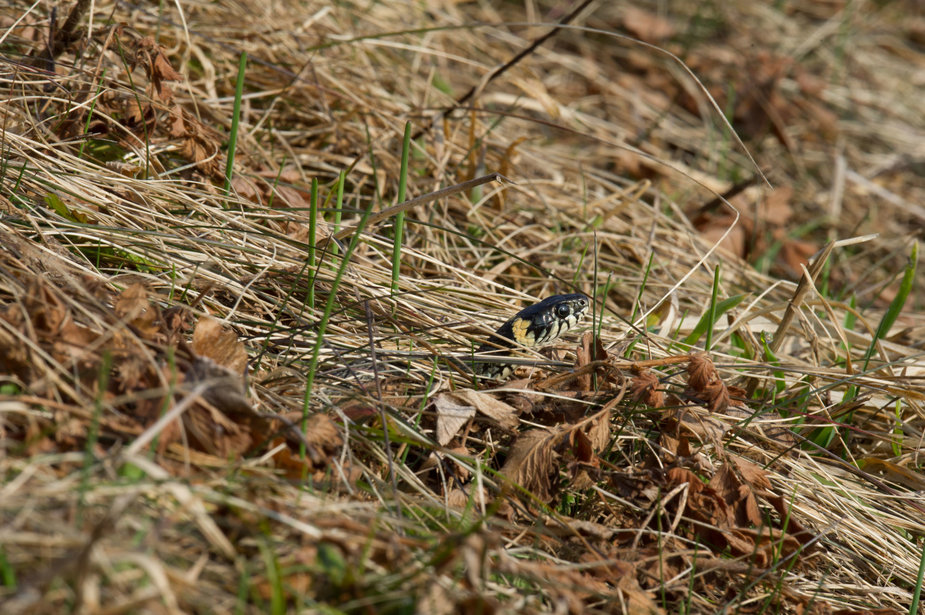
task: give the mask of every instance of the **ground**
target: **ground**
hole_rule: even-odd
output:
[[[455,613],[916,613],[922,580],[925,291],[916,274],[925,210],[925,18],[920,1],[451,3],[447,2],[29,3],[16,0],[0,9],[0,153],[0,602],[3,613]],[[516,349],[518,369],[508,382],[473,377],[471,355],[507,318],[545,297],[577,291],[594,299],[588,318],[547,349]]]

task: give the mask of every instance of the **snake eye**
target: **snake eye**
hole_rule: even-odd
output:
[[[556,307],[556,314],[560,319],[564,319],[569,316],[571,311],[570,307],[566,304],[561,304]]]

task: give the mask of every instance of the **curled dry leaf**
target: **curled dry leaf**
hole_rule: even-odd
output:
[[[292,220],[286,220],[279,225],[282,232],[292,239],[306,244],[310,242],[310,225],[296,222]],[[316,243],[320,243],[321,240],[331,235],[332,231],[329,225],[323,219],[316,219],[315,237]],[[293,204],[293,208],[298,207]],[[305,205],[306,210],[309,205]]]
[[[469,479],[470,475],[470,471],[458,462],[451,456],[442,452],[434,451],[424,460],[416,472],[420,474],[441,466],[445,477],[454,477],[461,481],[465,481]],[[471,457],[472,453],[464,445],[447,449],[447,452],[463,457]]]
[[[251,436],[252,431],[265,431],[266,421],[257,417],[247,399],[247,389],[244,379],[247,356],[246,352],[233,331],[211,317],[204,317],[198,322],[193,333],[192,347],[195,357],[185,375],[187,381],[192,387],[197,383],[208,383],[202,396],[212,408],[195,407],[187,420],[197,422],[194,426],[196,438],[205,449],[224,456],[247,452],[254,444],[258,436]],[[225,422],[233,422],[233,428],[228,426]]]
[[[630,385],[630,393],[633,400],[643,403],[652,408],[661,408],[665,406],[665,396],[664,392],[658,389],[659,381],[657,374],[645,368],[632,378]]]
[[[466,508],[469,504],[469,500],[473,495],[468,491],[470,490],[457,488],[449,490],[446,495],[446,504],[452,508]]]
[[[679,436],[677,439],[664,432],[660,434],[659,441],[663,449],[673,457],[674,456],[685,458],[692,456],[689,440],[686,436]]]
[[[99,337],[98,333],[74,322],[68,313],[67,319],[51,339],[52,356],[61,364],[76,366],[88,377],[93,377],[98,365],[99,357],[97,353],[93,351]]]
[[[307,443],[323,451],[328,455],[333,454],[339,450],[343,444],[343,440],[341,432],[328,414],[318,413],[308,417],[304,434]]]
[[[719,376],[711,359],[704,353],[696,353],[691,355],[688,365],[688,384],[691,390],[695,392],[697,396],[703,398],[706,405],[712,412],[723,413],[729,406],[730,394],[726,385]]]
[[[687,368],[688,376],[688,384],[694,391],[701,392],[712,382],[719,379],[718,374],[712,361],[706,353],[691,353]]]
[[[143,66],[154,88],[156,96],[163,102],[169,102],[173,96],[173,92],[163,81],[181,81],[183,77],[171,65],[164,52],[163,48],[149,35],[137,42],[136,55],[135,60]]]
[[[775,528],[765,526],[754,529],[738,527],[724,532],[724,536],[728,542],[731,551],[737,556],[746,556],[757,568],[768,568],[796,552],[800,547],[799,541],[794,537]]]
[[[279,449],[274,456],[274,464],[285,471],[288,476],[298,479],[314,474],[314,478],[319,481],[324,480],[326,471],[343,446],[343,438],[337,426],[327,414],[317,413],[307,418],[304,432],[305,456],[301,456],[293,439],[285,440],[281,438],[275,439],[271,447],[275,448],[287,441],[289,445]],[[348,482],[352,482],[351,468],[342,468],[348,476]],[[297,425],[301,432],[299,418],[294,416],[290,425]]]
[[[792,513],[792,501],[784,496],[770,493],[764,496],[766,501],[774,508],[780,519],[786,519],[786,528],[789,534],[804,546],[809,545],[805,552],[808,553],[816,549],[816,544],[814,541],[815,536],[813,532],[804,527]]]
[[[215,177],[221,177],[221,159],[219,155],[221,140],[218,134],[191,115],[181,107],[174,107],[171,111],[170,128],[169,135],[174,138],[182,139],[180,152],[183,157],[196,164],[200,171],[207,175]]]
[[[730,458],[735,464],[737,469],[745,483],[762,493],[771,489],[771,483],[768,477],[768,472],[760,466],[750,461],[738,456],[730,456]]]
[[[583,463],[592,463],[594,459],[594,451],[590,440],[586,434],[581,430],[573,430],[570,434],[570,442],[575,456],[577,460]]]
[[[688,470],[678,467],[669,469],[667,476],[668,486],[673,487],[687,483],[689,487],[686,512],[694,518],[699,521],[720,529],[732,527],[735,520],[733,512],[722,497],[711,487],[707,485],[695,474]]]
[[[727,386],[722,380],[715,380],[706,386],[701,393],[706,396],[706,402],[709,409],[715,413],[724,413],[729,406],[730,396]]]

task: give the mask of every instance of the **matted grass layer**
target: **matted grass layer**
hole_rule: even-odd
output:
[[[923,289],[915,273],[925,204],[923,106],[925,23],[910,2],[545,4],[428,2],[350,3],[84,3],[57,7],[16,1],[0,10],[0,601],[2,613],[265,612],[502,613],[909,612],[916,607],[923,559]],[[513,381],[481,382],[465,369],[475,347],[523,305],[566,291],[593,297],[592,315],[550,353],[524,350]],[[399,202],[402,182],[407,200],[463,185],[407,208],[396,253],[395,215],[376,215]],[[494,173],[506,179],[464,184]]]

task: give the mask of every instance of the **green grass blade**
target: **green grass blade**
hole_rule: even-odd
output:
[[[349,264],[351,256],[358,244],[363,231],[375,205],[375,201],[371,200],[369,206],[364,212],[353,236],[345,251],[338,269],[332,282],[328,297],[325,304],[324,310],[317,328],[315,343],[313,347],[306,381],[302,413],[302,430],[306,428],[312,394],[313,381],[317,370],[321,346],[322,346],[325,332],[333,310],[336,295],[342,278]],[[305,451],[303,442],[300,447],[300,454],[304,457]]]
[[[336,199],[333,217],[333,234],[337,234],[340,230],[342,215],[345,179],[346,175],[345,171],[341,171],[339,175],[336,190]],[[337,242],[335,241],[330,244],[330,251],[336,255],[339,249]]]
[[[909,611],[910,615],[914,615],[919,612],[918,607],[921,595],[921,591],[923,583],[923,578],[925,578],[925,544],[922,547],[922,553],[915,586]]]
[[[86,136],[89,131],[91,123],[93,118],[93,114],[102,91],[106,73],[106,68],[103,68],[98,82],[97,89],[90,107],[84,127],[84,136]],[[83,140],[81,143],[78,153],[78,158],[82,158],[87,141]]]
[[[391,284],[392,292],[397,292],[399,287],[398,282],[400,270],[400,260],[405,216],[405,212],[401,211],[396,215],[394,225],[394,235],[392,261],[392,280]],[[406,192],[411,135],[411,123],[406,121],[404,132],[401,159],[401,164],[397,202],[400,203],[404,202]]]
[[[308,286],[308,306],[314,313],[315,303],[314,291],[317,272],[315,265],[316,255],[316,238],[318,203],[318,182],[317,178],[313,178],[311,184],[309,215],[308,259],[307,265],[311,275]]]
[[[878,328],[865,356],[864,370],[866,370],[876,349],[876,342],[886,336],[901,312],[911,292],[914,285],[918,254],[918,243],[914,242],[908,263],[898,291],[880,322]]]
[[[720,278],[720,265],[716,265],[714,272],[714,278],[712,288],[711,299],[709,309],[707,315],[708,319],[707,323],[706,332],[705,350],[709,352],[712,346],[712,338],[717,316],[716,310],[717,306],[718,289]]]
[[[236,85],[233,113],[228,145],[224,190],[227,197],[230,194],[231,184],[238,131],[239,124],[245,72],[247,61],[247,53],[242,51],[239,61],[239,66]]]

